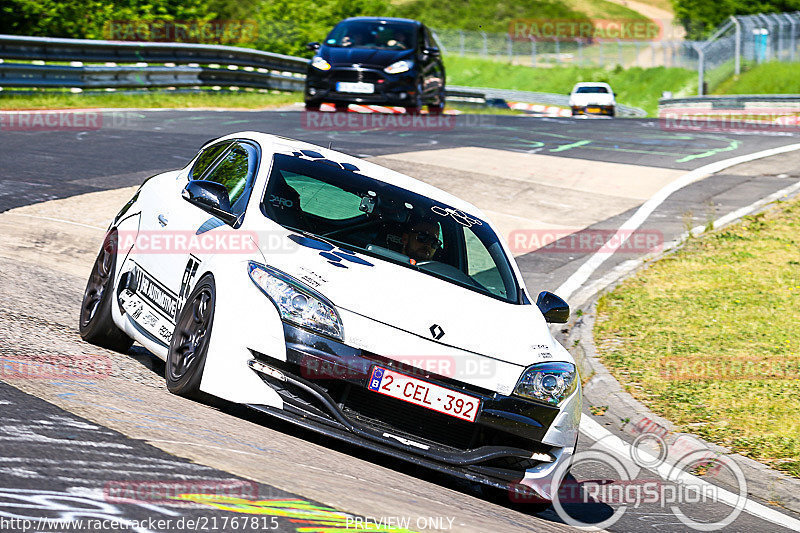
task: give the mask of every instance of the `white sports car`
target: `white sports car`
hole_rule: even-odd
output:
[[[208,142],[186,168],[157,175],[145,182],[112,222],[87,284],[80,316],[80,333],[86,341],[125,352],[135,340],[166,362],[166,380],[171,393],[198,398],[207,395],[246,405],[302,426],[456,476],[498,488],[528,488],[545,500],[553,499],[553,480],[566,472],[575,449],[581,410],[581,383],[572,357],[551,335],[547,322],[565,322],[570,312],[565,302],[549,292],[540,293],[535,304],[505,243],[479,209],[425,183],[365,161],[310,144],[256,132],[242,132]]]

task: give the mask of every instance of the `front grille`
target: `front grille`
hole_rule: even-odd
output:
[[[344,402],[344,411],[347,416],[367,425],[389,432],[393,430],[434,443],[463,450],[474,448],[477,441],[479,428],[476,424],[464,421],[397,399],[374,393],[365,388],[352,387]]]
[[[375,71],[369,70],[359,70],[361,71],[346,69],[339,70],[335,69],[331,71],[331,79],[336,81],[351,82],[357,82],[378,83],[378,81],[383,79],[382,75]]]

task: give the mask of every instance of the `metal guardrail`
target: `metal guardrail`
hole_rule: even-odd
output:
[[[178,43],[130,42],[17,36],[0,34],[0,61],[11,59],[42,62],[68,62],[107,63],[103,66],[35,64],[0,62],[0,87],[31,88],[75,87],[85,89],[114,88],[144,88],[209,86],[246,87],[292,91],[303,91],[308,59],[230,46]],[[556,94],[469,87],[447,85],[447,96],[450,100],[484,105],[487,98],[503,98],[507,100],[563,106],[568,106],[568,96]],[[646,116],[643,110],[618,104],[618,110],[622,116]],[[118,66],[117,63],[134,63],[136,66]]]
[[[85,89],[108,88],[145,88],[211,86],[236,86],[295,91],[303,91],[305,78],[286,74],[271,72],[265,69],[244,68],[240,69],[180,66],[73,66],[2,63],[0,67],[0,87],[73,87]]]
[[[234,65],[305,74],[309,60],[302,58],[250,49],[230,46],[180,43],[132,42],[35,37],[0,34],[0,57],[8,59],[55,61],[64,61],[134,63],[185,63]]]
[[[674,108],[703,110],[704,109],[733,109],[737,110],[748,109],[758,110],[760,108],[800,110],[800,94],[796,95],[736,95],[702,96],[666,99],[659,99],[659,111]]]

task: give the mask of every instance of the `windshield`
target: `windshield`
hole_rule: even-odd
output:
[[[606,94],[609,92],[607,88],[600,86],[585,86],[579,87],[576,91],[576,93],[595,93],[595,94],[599,93]]]
[[[442,203],[404,189],[381,182],[343,168],[331,161],[306,159],[292,155],[276,154],[262,206],[265,215],[286,228],[319,237],[359,252],[386,260],[508,302],[519,303],[519,290],[509,262],[495,233],[484,221]]]
[[[413,24],[381,21],[346,21],[338,24],[330,33],[325,41],[326,45],[336,47],[362,48],[392,50],[405,50],[414,48],[415,36],[415,28]]]

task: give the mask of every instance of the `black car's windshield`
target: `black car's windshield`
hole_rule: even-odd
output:
[[[585,93],[602,94],[606,94],[609,92],[606,87],[598,86],[585,86],[577,88],[576,93]]]
[[[337,47],[394,50],[406,50],[414,48],[415,37],[415,25],[407,23],[383,21],[343,21],[334,28],[325,40],[325,45]]]
[[[485,222],[445,204],[401,188],[367,177],[329,161],[313,160],[293,155],[276,154],[262,206],[264,214],[286,228],[313,235],[360,252],[396,263],[508,302],[518,303],[519,295],[518,287],[507,257],[495,233]]]

